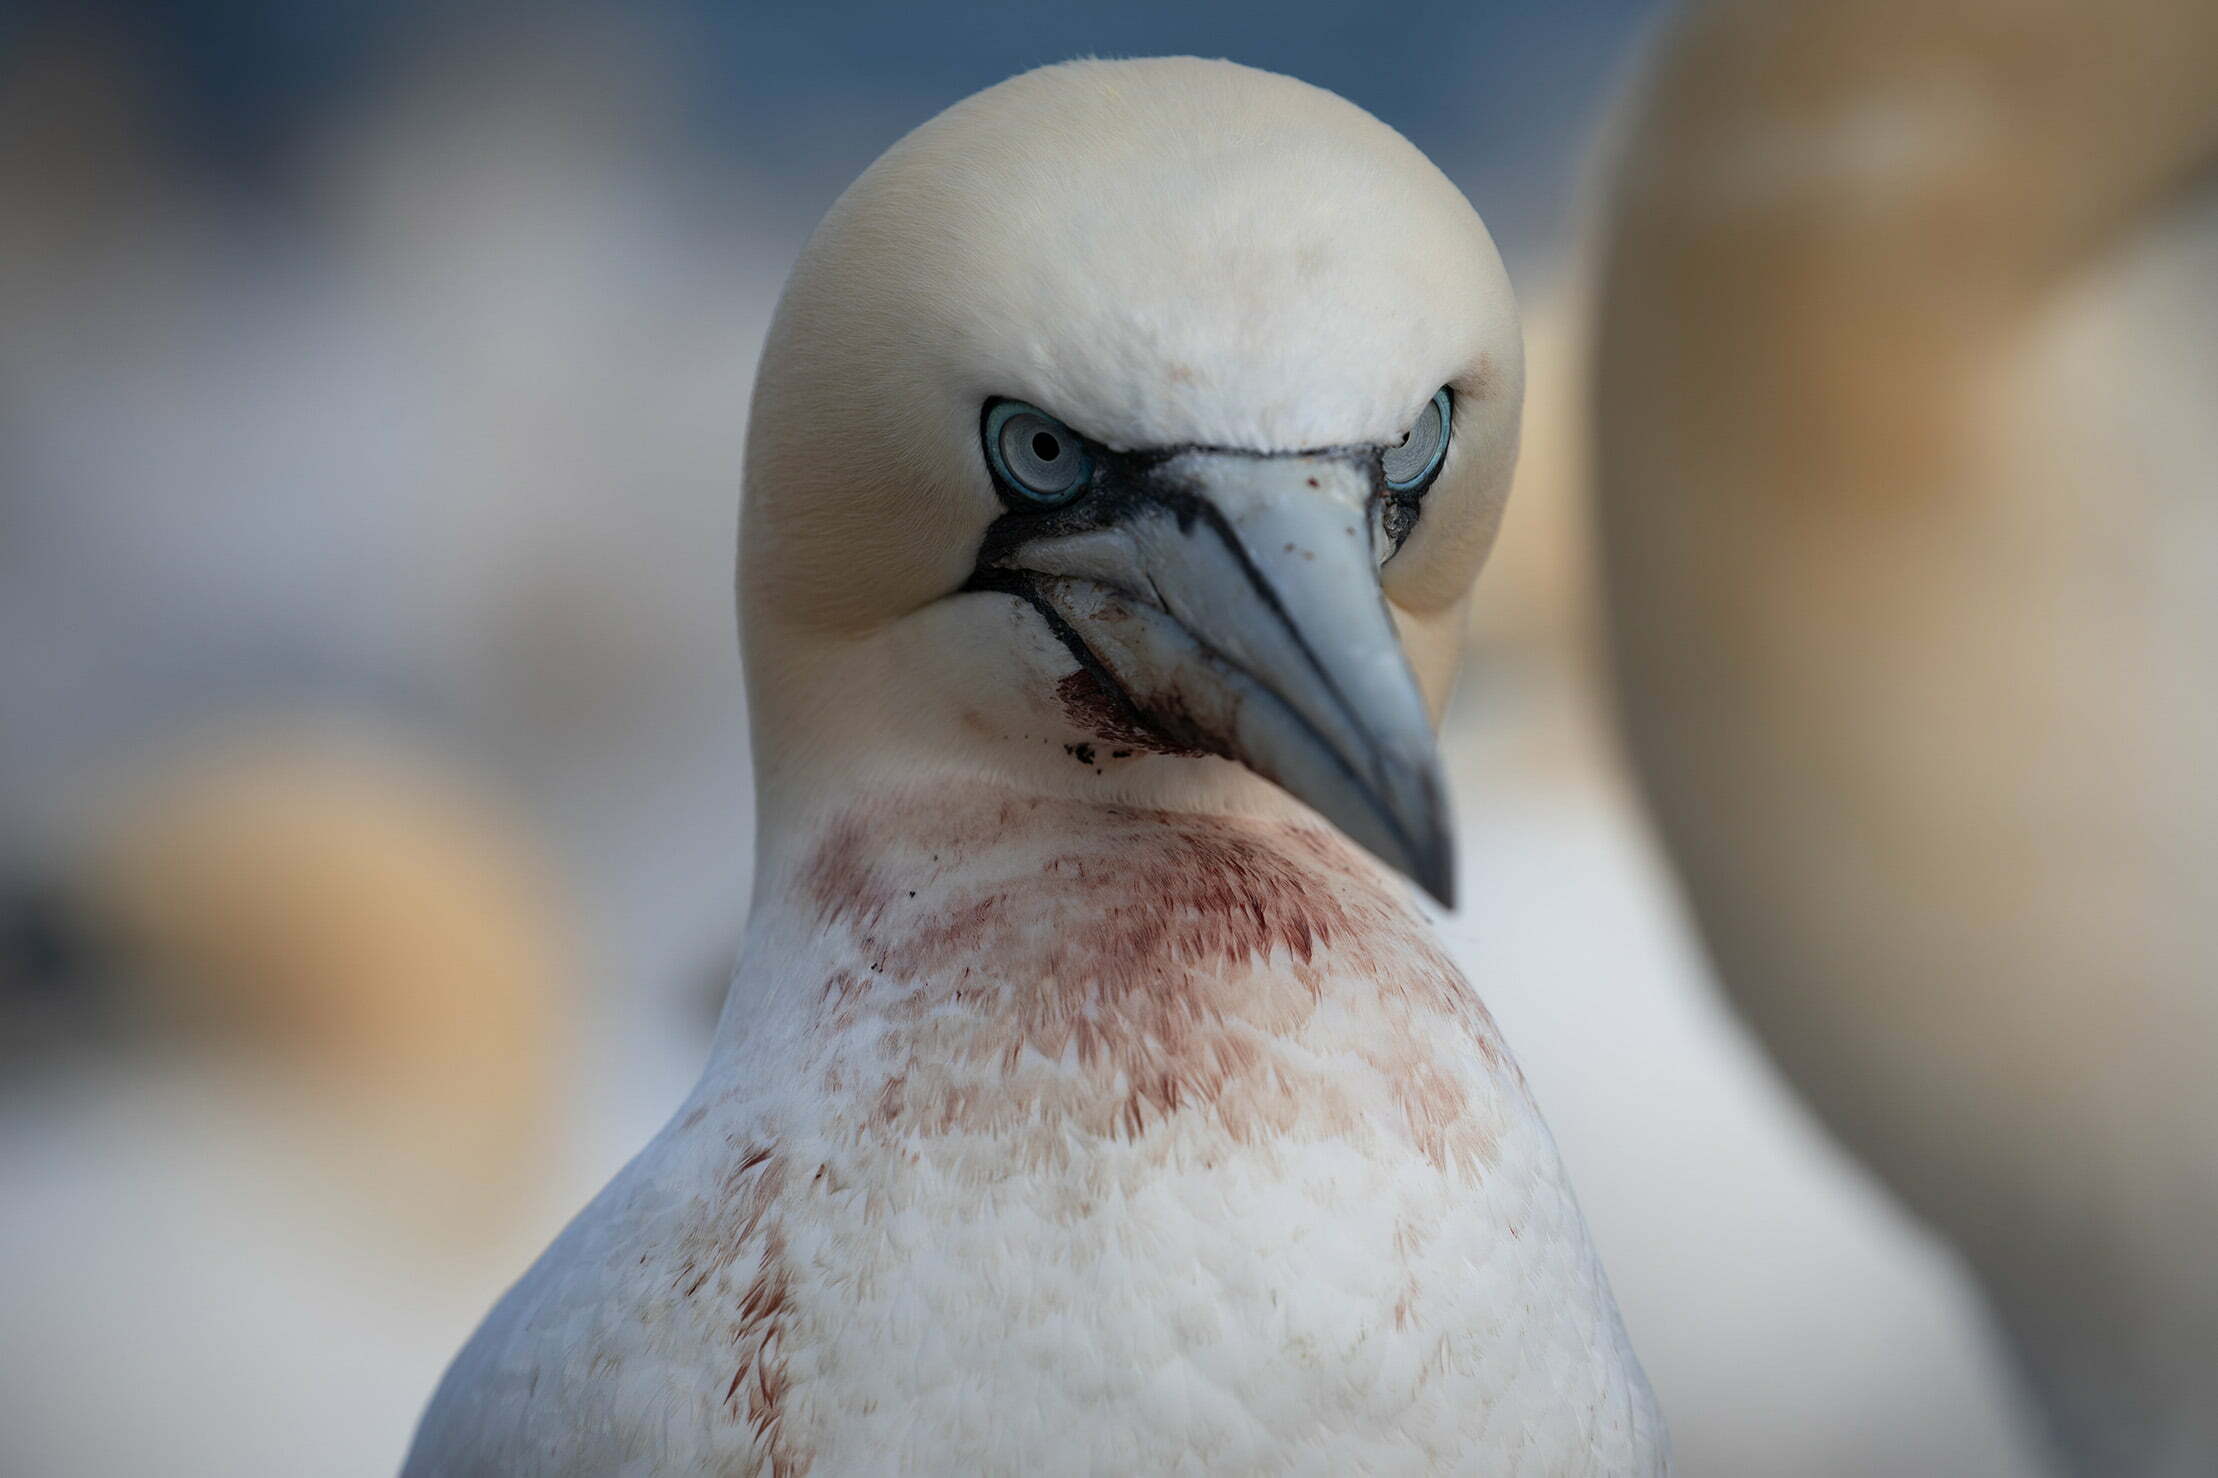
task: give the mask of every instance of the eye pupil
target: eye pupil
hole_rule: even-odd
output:
[[[1059,506],[1082,494],[1090,482],[1093,464],[1085,442],[1055,419],[1019,402],[1002,401],[989,405],[983,431],[988,459],[1007,493],[1014,493],[1028,507]]]
[[[1383,470],[1388,488],[1398,494],[1420,495],[1439,469],[1446,452],[1450,431],[1452,399],[1445,386],[1427,404],[1410,430],[1384,449]]]

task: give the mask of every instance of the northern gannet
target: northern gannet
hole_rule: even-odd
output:
[[[740,589],[760,802],[757,884],[742,954],[704,1077],[673,1119],[504,1297],[450,1368],[421,1424],[407,1475],[1140,1472],[1662,1474],[1665,1436],[1547,1131],[1483,1006],[1377,856],[1445,898],[1453,884],[1432,727],[1513,466],[1523,366],[1512,297],[1489,235],[1456,189],[1398,134],[1328,92],[1227,63],[1180,59],[1060,64],[962,101],[900,142],[839,199],[801,256],[768,339],[749,424]]]
[[[1599,490],[1619,691],[1632,749],[1726,986],[1787,1071],[1843,1139],[1965,1254],[2075,1471],[2110,1478],[2218,1473],[2218,625],[2218,9],[2204,0],[2131,0],[2104,8],[1998,0],[1705,0],[1672,33],[1631,127],[1615,197],[1598,350]]]

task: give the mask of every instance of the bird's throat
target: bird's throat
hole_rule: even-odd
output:
[[[881,1138],[1034,1133],[1060,1148],[1195,1123],[1237,1140],[1291,1132],[1346,1133],[1367,1119],[1397,1120],[1434,1155],[1477,1156],[1484,1137],[1443,1132],[1466,1117],[1462,1091],[1447,1092],[1437,1053],[1461,1054],[1472,1067],[1499,1061],[1491,1021],[1393,880],[1335,833],[1313,822],[1195,815],[979,791],[887,798],[834,816],[801,850],[776,906],[807,927],[814,966],[785,999],[782,1059],[758,1070],[809,1073],[853,1133]]]

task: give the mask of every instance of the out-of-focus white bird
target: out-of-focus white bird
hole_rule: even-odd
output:
[[[1693,10],[1666,45],[1617,181],[1599,348],[1600,488],[1620,693],[1636,758],[1719,965],[1746,1014],[1832,1125],[1966,1252],[2080,1471],[2104,1475],[2209,1474],[2218,1454],[2218,646],[2218,210],[2218,9],[2194,0],[2138,0],[2122,5],[1714,0]]]
[[[1519,285],[1528,372],[1517,472],[1502,531],[1473,596],[1473,639],[1442,740],[1457,801],[1460,913],[1442,921],[1443,941],[1477,979],[1547,1113],[1636,1347],[1670,1425],[1675,1462],[1712,1478],[1865,1478],[1874,1473],[1948,1473],[1954,1478],[2023,1478],[2042,1469],[1971,1283],[1931,1231],[1916,1225],[1817,1125],[1715,986],[1619,755],[1607,709],[1587,484],[1586,271],[1560,287]]]
[[[560,1130],[550,1109],[562,1055],[558,1025],[577,972],[575,946],[532,836],[484,786],[394,740],[349,725],[295,719],[245,725],[180,746],[150,771],[118,787],[78,883],[78,908],[144,1001],[139,1014],[203,1045],[242,1089],[297,1100],[280,1118],[336,1168],[330,1187],[378,1207],[380,1220],[431,1235],[471,1238],[543,1184]]]
[[[0,1124],[0,1258],[26,1274],[0,1282],[0,1320],[12,1342],[11,1376],[0,1396],[0,1469],[75,1476],[161,1468],[179,1474],[390,1471],[421,1389],[410,1381],[473,1316],[503,1267],[547,1233],[553,1180],[573,1137],[555,1090],[565,1059],[559,1028],[578,969],[574,937],[529,831],[480,783],[404,743],[336,722],[291,720],[236,727],[166,751],[112,791],[65,893],[116,990],[112,1015],[133,1022],[129,1048],[93,1054],[13,1097]]]
[[[1451,861],[1432,728],[1513,463],[1522,372],[1514,309],[1492,242],[1460,194],[1397,134],[1326,92],[1220,62],[1077,63],[1028,74],[955,107],[890,151],[834,208],[798,265],[766,350],[750,433],[742,583],[762,823],[753,916],[709,1067],[689,1102],[496,1308],[451,1369],[421,1427],[410,1474],[677,1472],[1354,1471],[1641,1474],[1665,1471],[1664,1435],[1544,1126],[1480,1003],[1376,855],[1445,897]]]

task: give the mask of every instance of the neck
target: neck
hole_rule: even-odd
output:
[[[749,705],[757,793],[759,906],[776,907],[794,871],[807,866],[807,849],[858,800],[912,832],[960,823],[953,807],[921,811],[907,798],[937,792],[960,794],[970,810],[1029,795],[1068,803],[1072,816],[1087,815],[1086,802],[1163,812],[1289,817],[1305,814],[1277,788],[1230,760],[1166,753],[1163,742],[1126,726],[1131,718],[1081,670],[1037,616],[1000,597],[974,595],[936,603],[865,638],[809,638],[773,624],[750,652]],[[987,675],[965,655],[1013,648]]]
[[[1441,1163],[1482,1156],[1486,1134],[1434,1060],[1452,1031],[1494,1062],[1492,1024],[1396,884],[1336,834],[1311,820],[1162,810],[1038,796],[979,786],[879,791],[769,847],[746,959],[720,1031],[720,1077],[790,1085],[821,1112],[869,1135],[1022,1137],[1059,1156],[1094,1136],[1133,1139],[1167,1118],[1247,1141],[1260,1132],[1347,1135],[1369,1116],[1392,1122]]]

